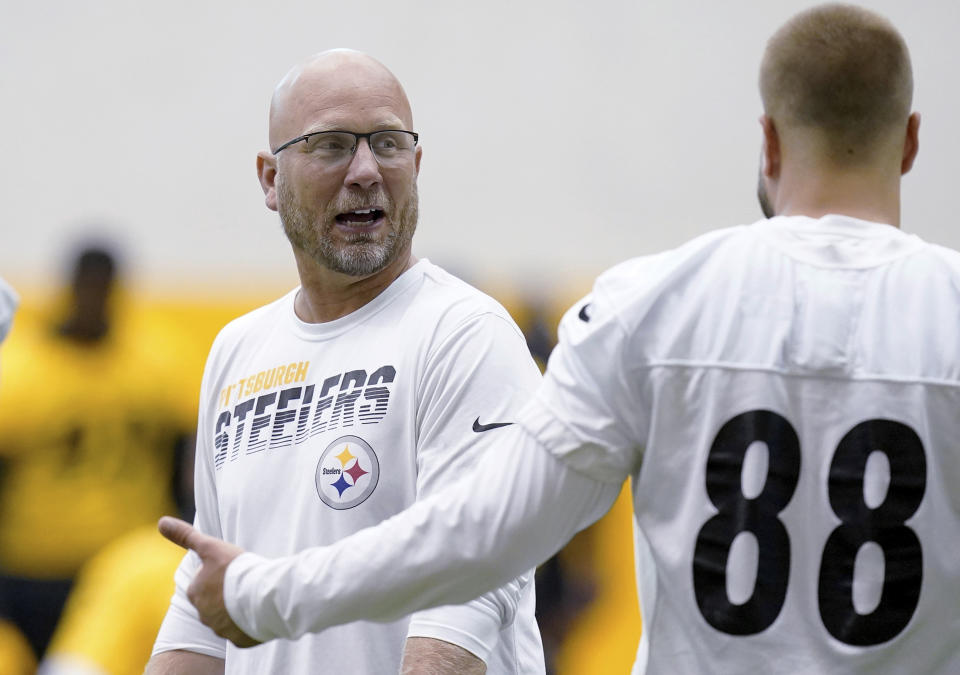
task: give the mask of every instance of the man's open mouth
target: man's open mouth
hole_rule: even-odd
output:
[[[370,224],[384,217],[385,213],[382,209],[374,208],[368,209],[361,209],[338,214],[335,218],[336,222],[340,224]]]

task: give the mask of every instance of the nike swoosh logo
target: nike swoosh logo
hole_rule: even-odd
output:
[[[585,303],[581,308],[578,314],[578,318],[585,322],[590,322],[590,317],[587,311],[590,306],[590,303]]]
[[[479,433],[502,427],[508,426],[514,423],[511,422],[505,423],[500,423],[480,424],[479,417],[473,422],[472,429],[473,431]]]

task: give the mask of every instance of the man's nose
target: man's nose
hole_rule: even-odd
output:
[[[344,181],[345,186],[355,186],[367,189],[381,182],[382,178],[379,165],[366,138],[362,138],[357,140],[357,146],[351,159]]]

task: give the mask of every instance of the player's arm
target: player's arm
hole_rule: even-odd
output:
[[[148,663],[144,675],[223,675],[225,663],[223,659],[184,650],[174,650],[155,654]]]
[[[522,415],[522,424],[511,426],[462,480],[415,504],[402,513],[329,546],[309,549],[293,556],[271,560],[243,552],[222,568],[222,613],[244,633],[259,640],[290,638],[357,620],[390,621],[423,608],[464,602],[511,580],[555,553],[578,531],[601,517],[616,500],[624,479],[638,466],[647,406],[635,388],[639,380],[628,366],[637,361],[624,353],[625,333],[615,318],[594,295],[592,313],[582,320],[575,306],[565,319],[570,330],[561,330],[561,342],[551,359],[545,382]],[[172,539],[185,542],[196,537],[184,523]],[[219,550],[230,546],[214,540],[207,543]]]
[[[407,637],[400,674],[402,675],[484,675],[487,670],[485,662],[469,651],[457,645],[441,640],[422,637]]]
[[[423,608],[463,603],[515,578],[556,552],[578,531],[601,517],[614,504],[623,482],[601,482],[568,468],[521,428],[511,427],[498,445],[469,476],[374,527],[365,529],[328,547],[311,548],[291,557],[271,559],[243,552],[227,566],[222,594],[230,617],[244,633],[261,641],[278,638],[294,639],[307,633],[358,620],[392,621]]]
[[[438,338],[432,346],[422,376],[417,414],[417,500],[428,497],[468,472],[502,435],[502,425],[514,422],[521,406],[533,393],[541,380],[540,372],[528,351],[525,339],[516,324],[505,315],[494,311],[482,311],[440,327]],[[438,652],[459,646],[485,663],[497,647],[502,631],[512,623],[522,602],[532,609],[532,569],[492,592],[460,605],[444,606],[416,613],[410,617],[408,637],[433,638]],[[536,630],[532,614],[523,617],[520,632]]]
[[[599,481],[567,467],[520,427],[511,427],[496,448],[464,479],[371,528],[364,529],[329,546],[311,548],[291,556],[273,559],[245,552],[230,544],[203,534],[181,520],[162,519],[160,531],[172,541],[195,551],[202,564],[192,583],[190,596],[206,624],[218,626],[218,632],[241,644],[251,637],[261,642],[279,638],[292,639],[333,626],[360,620],[390,622],[424,608],[463,603],[516,577],[556,552],[578,531],[600,518],[614,504],[623,483]]]

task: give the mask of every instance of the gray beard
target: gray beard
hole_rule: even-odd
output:
[[[418,189],[414,182],[408,199],[398,208],[394,208],[392,201],[386,200],[385,216],[395,225],[380,242],[364,233],[353,235],[344,244],[336,243],[330,235],[332,224],[327,226],[335,214],[361,207],[370,201],[359,197],[355,204],[338,203],[327,210],[326,217],[318,218],[308,213],[289,192],[283,182],[277,181],[278,210],[285,234],[293,246],[303,251],[319,264],[332,271],[355,277],[366,277],[381,271],[394,261],[401,252],[407,249],[415,231],[418,219]]]

